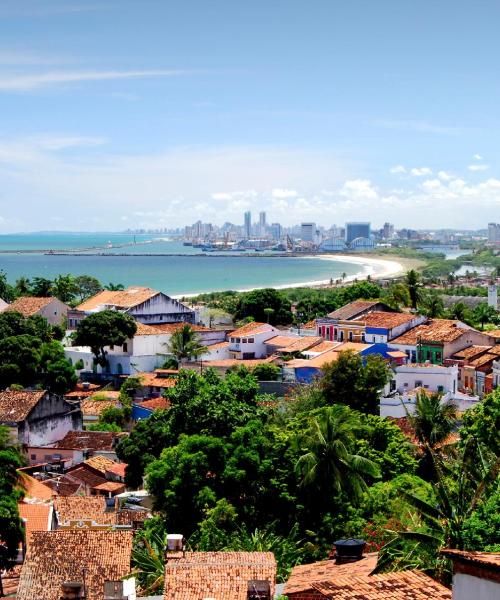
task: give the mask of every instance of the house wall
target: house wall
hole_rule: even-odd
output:
[[[65,464],[70,467],[80,463],[84,460],[83,452],[79,450],[54,448],[48,447],[36,447],[28,446],[26,453],[28,459],[29,465],[34,465],[46,462],[55,462],[54,454],[56,455],[65,461],[68,460],[71,462]]]
[[[493,381],[493,387],[499,387],[500,385],[500,360],[498,361],[494,361],[492,367],[493,367],[492,371]]]
[[[57,325],[62,324],[66,317],[70,307],[62,302],[58,299],[54,298],[51,302],[42,308],[38,313],[42,316],[47,320],[49,324],[53,325]]]
[[[160,293],[139,305],[127,311],[132,316],[141,323],[148,324],[171,323],[180,322],[195,323],[195,312],[176,300],[171,298],[165,294]]]
[[[266,347],[264,342],[273,337],[279,334],[279,330],[273,327],[271,327],[269,331],[258,332],[254,334],[249,334],[240,338],[235,338],[231,337],[229,341],[229,353],[235,353],[235,358],[243,358],[243,354],[253,354],[255,358],[265,358],[267,355]],[[248,341],[243,342],[243,340],[247,340],[251,339],[254,341],[249,343]],[[236,339],[240,339],[240,342],[232,341]]]
[[[500,583],[498,582],[473,576],[465,573],[456,573],[453,577],[453,600],[492,600],[496,598],[500,598]]]
[[[401,393],[408,389],[413,389],[417,387],[425,387],[431,391],[456,392],[458,388],[458,366],[454,365],[449,367],[430,366],[414,367],[402,365],[395,368],[393,378],[396,383],[396,389]]]
[[[61,397],[54,394],[46,394],[30,413],[26,420],[18,425],[19,435],[19,443],[26,445],[46,445],[54,443],[60,440],[71,430],[81,430],[83,426],[82,415],[81,410],[70,404]]]

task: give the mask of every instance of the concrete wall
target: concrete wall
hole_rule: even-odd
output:
[[[195,312],[176,300],[171,298],[161,293],[129,310],[129,314],[139,321],[145,324],[153,324],[183,322],[194,323],[195,319]]]
[[[460,573],[456,573],[453,577],[453,600],[492,600],[500,598],[500,583],[466,574]]]
[[[62,324],[66,317],[69,307],[58,299],[54,298],[52,301],[41,309],[38,314],[42,316],[47,320],[49,324],[53,325],[57,325]]]
[[[265,358],[267,355],[267,351],[264,342],[280,333],[278,329],[271,327],[269,331],[258,332],[254,334],[249,334],[240,338],[236,338],[230,337],[229,352],[237,352],[253,354],[255,358]],[[247,341],[243,342],[242,340],[247,340],[251,339],[255,340],[251,343]],[[236,339],[240,339],[240,342],[232,341]]]
[[[61,397],[54,394],[46,394],[33,410],[28,417],[23,423],[18,425],[19,433],[19,442],[25,445],[30,445],[34,446],[51,444],[56,442],[63,438],[70,430],[81,430],[83,426],[82,414],[80,409],[68,403]]]

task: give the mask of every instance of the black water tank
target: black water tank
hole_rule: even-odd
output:
[[[366,545],[365,540],[353,538],[348,538],[335,541],[334,544],[336,551],[336,558],[337,562],[351,562],[359,560],[362,558],[363,552]]]

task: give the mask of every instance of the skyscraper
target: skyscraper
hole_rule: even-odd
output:
[[[248,211],[244,213],[244,235],[245,239],[250,239],[251,237],[251,213],[252,212]]]
[[[500,224],[498,223],[493,223],[493,222],[488,224],[488,243],[491,244],[500,244]]]
[[[316,228],[315,223],[311,222],[306,223],[301,223],[301,240],[305,242],[314,242],[315,238],[315,232]]]
[[[346,224],[346,235],[345,239],[348,244],[352,242],[355,238],[370,238],[371,229],[369,222],[351,222]]]
[[[262,238],[266,233],[266,213],[267,212],[263,211],[259,213],[259,234]]]

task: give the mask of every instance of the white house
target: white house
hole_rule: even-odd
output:
[[[39,297],[25,296],[17,299],[12,303],[3,308],[0,308],[0,311],[13,311],[18,312],[27,318],[35,315],[39,315],[45,318],[50,325],[59,325],[63,323],[66,317],[70,307],[55,297]]]
[[[159,291],[149,288],[136,286],[120,291],[104,290],[86,300],[68,314],[68,323],[69,329],[75,329],[79,322],[87,315],[109,309],[127,313],[139,322],[146,324],[177,323],[182,322],[195,323],[195,312],[180,302]]]
[[[469,551],[451,550],[446,549],[442,552],[445,556],[453,561],[452,600],[492,600],[500,598],[500,553],[478,552]]]
[[[229,337],[229,358],[240,359],[248,359],[265,358],[267,355],[266,341],[280,333],[278,329],[269,324],[256,322],[252,322],[247,324],[231,333]]]
[[[418,392],[422,390],[430,393],[437,392],[442,394],[442,402],[453,401],[461,412],[476,405],[480,400],[478,396],[469,396],[458,391],[458,365],[452,365],[447,367],[425,363],[423,364],[407,364],[395,367],[393,373],[393,377],[385,389],[380,402],[380,416],[398,418],[407,416],[407,412],[411,414],[414,412]]]

